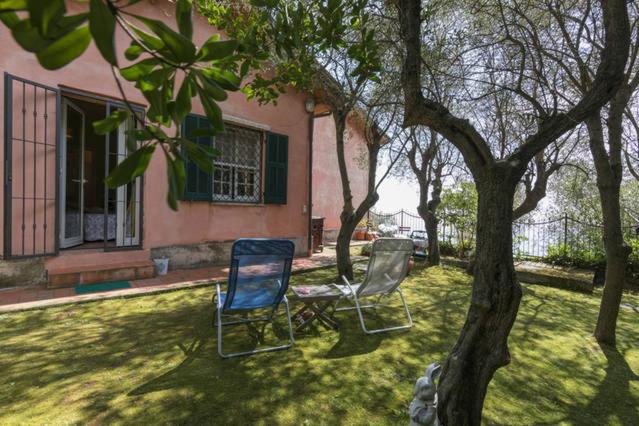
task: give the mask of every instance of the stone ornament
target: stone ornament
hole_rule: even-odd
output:
[[[414,397],[409,407],[409,413],[410,421],[409,426],[439,426],[439,422],[437,416],[437,385],[435,382],[441,371],[441,366],[436,363],[432,363],[425,369],[425,375],[417,380],[413,393]]]

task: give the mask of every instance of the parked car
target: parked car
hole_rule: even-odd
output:
[[[426,231],[420,230],[412,231],[409,237],[413,241],[414,253],[418,256],[426,256],[428,245],[428,243]]]

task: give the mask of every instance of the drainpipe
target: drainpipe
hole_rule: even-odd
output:
[[[307,254],[310,258],[313,254],[312,241],[312,208],[313,198],[312,194],[313,184],[312,186],[313,178],[313,149],[315,112],[309,112],[309,161],[308,168],[309,172],[308,187],[308,202],[307,204],[308,220]]]

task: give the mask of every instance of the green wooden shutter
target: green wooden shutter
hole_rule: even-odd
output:
[[[287,174],[288,164],[288,137],[284,135],[280,135],[268,132],[267,137],[265,167],[265,183],[264,202],[267,204],[287,204]]]
[[[202,170],[189,158],[187,153],[184,153],[186,174],[186,185],[184,195],[184,200],[211,200],[212,196],[212,178],[210,174]],[[182,135],[186,136],[194,129],[211,127],[209,122],[206,118],[194,115],[188,115],[183,123]],[[212,137],[204,136],[190,139],[195,143],[209,147],[212,147]]]

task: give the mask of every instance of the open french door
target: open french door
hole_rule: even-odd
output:
[[[62,119],[61,146],[60,195],[60,248],[66,248],[78,245],[83,243],[84,213],[84,186],[86,182],[84,176],[85,125],[85,115],[82,109],[66,98],[62,102],[63,115]]]
[[[138,177],[133,181],[119,187],[115,191],[115,202],[116,224],[116,246],[120,248],[125,247],[134,247],[140,245],[141,225],[141,208],[142,202],[141,197],[142,177]],[[114,145],[111,152],[117,156],[117,165],[126,159],[129,153],[129,149],[136,148],[127,143],[127,139],[128,131],[133,129],[137,126],[135,120],[131,118],[122,123],[115,132],[112,133],[109,143]],[[121,107],[114,104],[110,104],[108,114]]]

